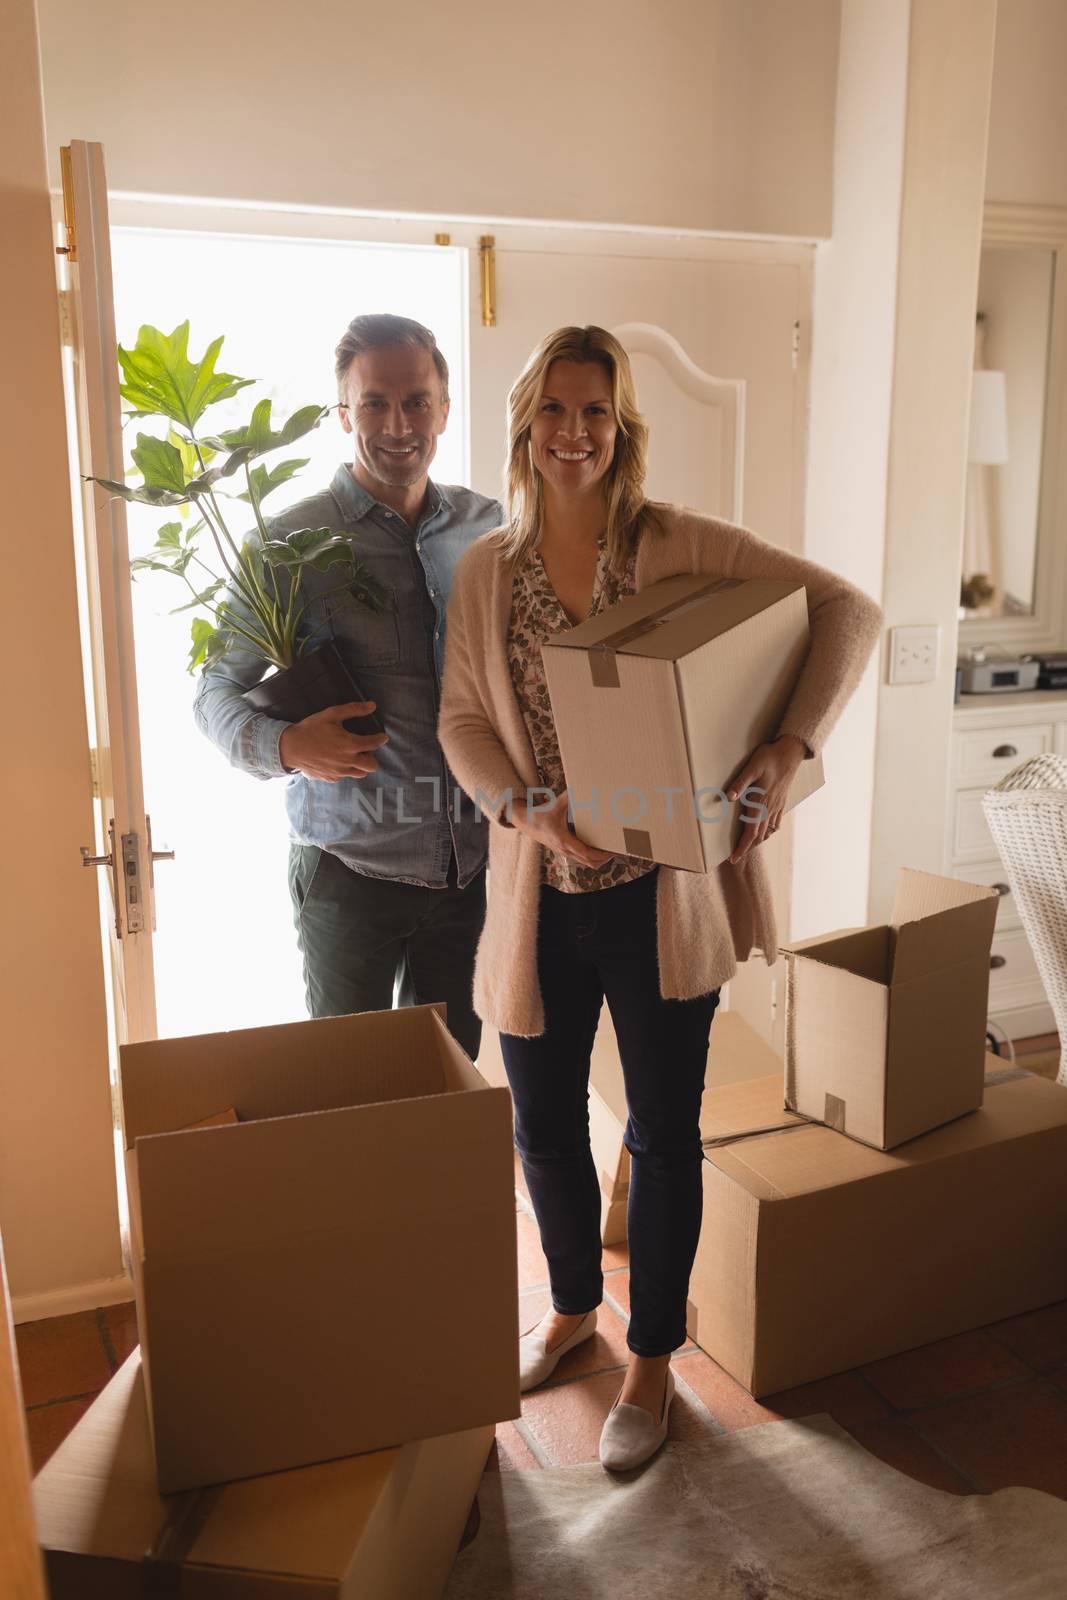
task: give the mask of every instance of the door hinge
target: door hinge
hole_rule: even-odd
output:
[[[800,320],[796,320],[793,325],[791,354],[792,368],[795,372],[797,370],[800,350],[801,328]]]
[[[484,327],[492,327],[496,325],[496,269],[495,236],[481,236],[479,242],[479,252],[482,322]]]
[[[72,348],[74,344],[73,313],[73,301],[72,290],[62,287],[58,292],[61,341],[62,346]]]
[[[66,244],[56,247],[56,253],[67,257],[68,261],[77,261],[77,250],[72,159],[71,146],[62,146],[60,152],[60,163],[64,224]]]
[[[90,747],[89,753],[92,796],[95,800],[101,798],[100,777],[99,752],[96,747]]]

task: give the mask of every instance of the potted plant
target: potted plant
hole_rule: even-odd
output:
[[[152,552],[131,562],[132,570],[167,572],[186,586],[190,597],[174,611],[193,611],[188,671],[206,670],[236,648],[260,660],[267,676],[245,694],[256,708],[288,721],[362,697],[333,641],[321,637],[329,622],[330,602],[362,604],[375,611],[386,609],[387,592],[355,555],[351,536],[322,528],[301,529],[274,538],[261,510],[263,500],[307,464],[308,458],[288,458],[268,468],[260,459],[294,443],[319,425],[330,409],[314,405],[300,408],[275,430],[270,399],[259,400],[245,425],[213,434],[199,430],[205,412],[255,381],[215,370],[224,338],[214,339],[198,362],[188,356],[189,324],[186,320],[170,334],[142,325],[134,349],[119,348],[120,392],[130,407],[129,418],[161,418],[168,424],[166,438],[139,432],[130,458],[141,483],[136,487],[96,477],[92,480],[123,499],[160,508],[196,507],[195,521],[170,520],[159,529]],[[303,589],[308,570],[336,575],[337,583],[314,598],[326,602],[324,620],[310,628],[305,621],[311,603]],[[239,542],[229,528],[223,502],[235,499],[250,506],[256,532]],[[376,718],[358,718],[344,724],[354,732],[381,731]]]

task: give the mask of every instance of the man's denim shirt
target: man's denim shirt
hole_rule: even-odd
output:
[[[298,773],[285,778],[291,838],[327,850],[364,875],[437,888],[445,885],[454,840],[459,886],[466,886],[485,864],[488,827],[458,788],[436,739],[447,606],[454,570],[462,552],[478,536],[504,521],[500,503],[465,488],[430,484],[425,509],[416,530],[357,484],[346,465],[340,466],[328,490],[300,502],[267,523],[272,534],[283,535],[301,528],[327,528],[352,534],[356,554],[391,593],[396,607],[378,614],[344,595],[314,601],[303,621],[305,632],[330,619],[318,637],[337,639],[362,696],[375,701],[389,741],[376,752],[379,769],[362,780],[314,781]],[[278,742],[286,724],[250,708],[242,693],[265,676],[262,661],[236,647],[201,678],[194,701],[197,724],[235,766],[261,779],[284,775]],[[338,568],[320,573],[308,569],[302,584],[308,598],[337,589]]]

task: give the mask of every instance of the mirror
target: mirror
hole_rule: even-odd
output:
[[[1044,247],[986,243],[981,253],[968,456],[960,619],[1028,617],[1035,613],[1035,590],[1043,493],[1042,476],[1052,344],[1056,250]]]

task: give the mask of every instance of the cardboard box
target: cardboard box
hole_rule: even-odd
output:
[[[726,802],[723,790],[755,747],[776,735],[810,642],[804,586],[769,580],[736,581],[684,574],[661,581],[544,643],[543,660],[563,763],[581,837],[601,848],[699,872],[710,872],[728,857],[755,802]],[[821,758],[802,761],[787,801],[790,809],[823,784]]]
[[[444,1589],[493,1439],[490,1426],[183,1496],[162,1497],[157,1490],[142,1370],[135,1351],[36,1478],[32,1492],[52,1600],[250,1600],[273,1596],[286,1600],[432,1600]]]
[[[135,1287],[160,1487],[165,1492],[269,1472],[486,1424],[519,1415],[517,1282],[510,1100],[502,1090],[488,1087],[448,1032],[436,1008],[420,1007],[124,1047],[121,1066]],[[230,1105],[243,1120],[233,1125],[188,1128]]]
[[[590,1143],[601,1192],[601,1237],[605,1246],[626,1242],[631,1157],[623,1141],[628,1115],[622,1069],[610,1013],[606,1004],[602,1009],[591,1058],[589,1105]],[[737,1013],[719,1010],[712,1023],[706,1083],[720,1085],[782,1072],[782,1062],[774,1050]],[[477,1067],[491,1084],[508,1085],[496,1030],[487,1026],[483,1032]]]
[[[779,1077],[710,1091],[708,1114],[716,1129],[705,1143],[703,1227],[689,1288],[689,1336],[754,1395],[763,1396],[1067,1298],[1067,1089],[1018,1071],[1000,1074],[993,1056],[983,1108],[890,1152],[882,1152],[782,1112]]]
[[[880,1150],[894,1147],[981,1106],[991,944],[998,903],[996,889],[902,868],[889,925],[842,931],[780,947],[787,961],[786,1014],[786,1106]]]

